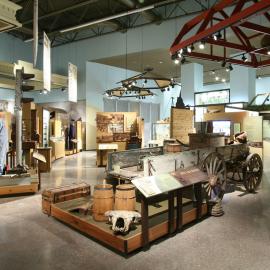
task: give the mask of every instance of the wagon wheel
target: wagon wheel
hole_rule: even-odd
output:
[[[212,152],[212,153],[207,154],[203,159],[201,163],[201,170],[205,171],[209,177],[208,182],[204,184],[204,188],[206,192],[206,196],[207,200],[212,201],[218,201],[222,199],[225,192],[226,184],[226,164],[224,159],[220,154],[216,152]]]
[[[248,192],[253,192],[257,189],[261,182],[263,171],[263,164],[261,158],[258,154],[254,153],[249,155],[248,156],[245,162],[245,167],[243,171],[244,176],[243,178],[243,182],[245,187]]]

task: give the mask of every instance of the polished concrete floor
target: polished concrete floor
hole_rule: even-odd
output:
[[[225,195],[224,202],[225,215],[218,218],[210,217],[197,224],[187,228],[181,233],[173,237],[164,239],[152,245],[148,251],[139,251],[126,258],[84,236],[54,219],[45,215],[41,211],[41,195],[6,198],[0,199],[0,270],[29,270],[34,269],[41,270],[98,269],[111,269],[115,270],[122,269],[150,269],[191,270],[196,269],[233,270],[265,270],[270,269],[270,173],[265,173],[262,186],[256,194],[247,194],[241,190]],[[91,152],[84,152],[80,154],[56,161],[50,174],[43,174],[42,179],[43,188],[76,182],[84,181],[92,185],[104,178],[104,169],[95,167],[95,154]]]

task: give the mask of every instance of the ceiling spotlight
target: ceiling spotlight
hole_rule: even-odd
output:
[[[245,63],[246,62],[248,61],[247,57],[243,54],[242,59]]]
[[[224,78],[223,77],[221,81],[224,83],[226,82],[226,79]]]
[[[136,83],[135,82],[134,80],[132,83],[132,84],[134,87]]]
[[[204,48],[205,50],[205,41],[201,41],[201,43],[199,45],[199,49],[203,50]]]
[[[215,75],[215,70],[213,70],[211,71],[210,72],[211,75]]]
[[[257,76],[257,80],[258,78],[259,80],[263,78],[261,76]]]
[[[224,67],[226,66],[226,61],[225,60],[223,61],[221,66]]]
[[[132,84],[130,84],[129,83],[128,88],[131,88],[132,86]]]
[[[220,31],[213,36],[213,37],[215,41],[216,41],[222,38],[222,35]]]
[[[48,91],[44,89],[43,92],[44,96],[45,95],[49,92]]]
[[[268,49],[267,54],[270,55],[270,49]]]
[[[175,59],[174,62],[176,65],[180,63],[179,59]]]
[[[186,60],[184,56],[181,60],[181,64],[183,64],[187,61]]]
[[[187,52],[189,53],[193,52],[192,51],[191,47],[187,47]]]
[[[228,67],[231,72],[233,69],[232,65],[230,64],[229,63],[229,67]]]
[[[216,76],[215,79],[217,81],[219,81],[220,77],[219,79],[219,76]]]
[[[39,94],[43,94],[43,92],[44,91],[40,90]]]

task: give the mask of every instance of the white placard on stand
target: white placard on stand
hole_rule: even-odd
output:
[[[51,42],[45,32],[44,31],[43,46],[43,78],[44,90],[51,91]]]
[[[69,63],[68,66],[68,100],[72,102],[77,102],[77,66],[71,63]]]

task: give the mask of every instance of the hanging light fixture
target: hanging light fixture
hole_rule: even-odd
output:
[[[242,59],[244,62],[247,62],[248,60],[246,56],[244,55],[246,54],[243,54]]]
[[[201,41],[201,43],[199,45],[199,49],[203,50],[204,48],[205,50],[205,41]]]

